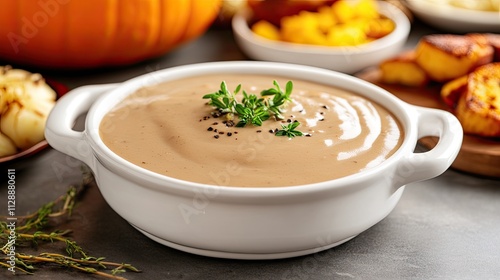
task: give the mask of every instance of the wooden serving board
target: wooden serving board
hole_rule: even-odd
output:
[[[464,135],[463,143],[460,151],[456,159],[452,165],[454,169],[473,174],[483,176],[494,178],[500,178],[500,140],[491,139],[468,135]],[[380,82],[380,71],[375,67],[374,69],[369,69],[357,74],[356,76],[379,86],[390,92],[407,103],[419,106],[448,110],[447,106],[440,100],[440,86],[436,85],[418,88],[384,84]],[[427,137],[419,140],[419,143],[427,148],[431,148],[435,146],[438,140],[436,137]]]

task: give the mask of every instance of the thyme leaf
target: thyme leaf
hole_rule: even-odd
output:
[[[220,86],[220,90],[214,93],[208,94],[203,96],[203,99],[210,99],[208,104],[218,108],[221,112],[226,113],[234,113],[236,103],[237,103],[235,95],[241,90],[241,85],[238,85],[234,92],[230,92],[227,87],[226,81],[222,81]]]
[[[288,138],[292,138],[298,136],[303,136],[303,133],[295,129],[300,125],[300,123],[296,121],[286,125],[282,125],[282,129],[277,131],[275,134],[277,136],[287,136]]]

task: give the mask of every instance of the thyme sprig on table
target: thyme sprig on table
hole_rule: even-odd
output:
[[[110,262],[106,261],[104,257],[97,257],[89,256],[87,252],[78,244],[67,236],[73,231],[69,230],[62,230],[44,231],[62,217],[70,217],[80,194],[86,189],[88,185],[92,182],[93,178],[89,171],[85,171],[82,182],[79,186],[70,186],[67,192],[56,199],[41,206],[38,210],[31,214],[24,216],[17,216],[15,231],[15,244],[11,244],[13,240],[8,238],[11,234],[11,230],[6,222],[7,217],[0,217],[0,250],[5,256],[0,258],[0,267],[8,268],[13,267],[7,262],[11,259],[9,253],[11,246],[15,246],[15,270],[27,274],[34,274],[35,270],[39,269],[41,265],[55,265],[72,269],[112,279],[126,279],[117,275],[126,271],[141,272],[136,268],[130,264]],[[65,245],[65,255],[59,253],[49,252],[44,252],[37,255],[24,254],[19,252],[19,248],[26,247],[33,247],[38,248],[46,244],[54,244],[60,243]]]
[[[220,89],[216,92],[204,95],[202,99],[209,99],[208,105],[210,105],[217,109],[217,113],[224,115],[231,121],[236,116],[240,120],[236,123],[236,127],[244,127],[250,124],[257,126],[261,126],[264,122],[273,116],[277,120],[284,120],[283,112],[287,102],[291,101],[291,94],[293,90],[293,85],[292,81],[287,81],[284,92],[276,80],[273,81],[274,87],[264,90],[260,92],[260,97],[254,94],[248,94],[244,89],[242,92],[243,97],[239,103],[236,97],[241,90],[241,84],[239,84],[233,92],[229,91],[226,82],[222,81],[220,85]],[[276,133],[277,136],[283,136],[294,137],[304,135],[299,131],[294,129],[301,124],[297,121],[293,123],[293,133]]]

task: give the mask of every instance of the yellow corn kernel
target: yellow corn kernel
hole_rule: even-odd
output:
[[[307,30],[317,29],[319,25],[319,18],[316,13],[307,11],[301,11],[298,15],[297,20],[298,18],[303,29],[309,29]]]
[[[268,39],[273,40],[280,40],[280,32],[278,28],[272,24],[267,21],[263,20],[256,22],[252,27],[252,31],[256,34]]]
[[[367,42],[367,38],[364,32],[358,28],[346,26],[339,25],[331,29],[327,36],[327,41],[329,45],[334,46],[354,46],[362,44]]]
[[[318,9],[318,27],[320,31],[325,33],[325,34],[337,23],[334,16],[332,16],[332,11],[330,7],[328,6],[323,6]]]
[[[351,4],[346,1],[336,1],[332,6],[332,12],[337,22],[342,23],[344,23],[352,19],[355,15],[355,13]]]
[[[326,45],[327,43],[326,35],[318,30],[314,32],[310,32],[302,34],[306,43],[316,45]]]
[[[319,34],[318,25],[318,20],[314,13],[308,12],[302,12],[297,15],[285,17],[281,20],[281,36],[284,41],[306,44],[320,44],[322,41]]]
[[[362,18],[355,18],[343,24],[344,27],[347,27],[356,28],[360,30],[364,33],[366,34],[369,30],[370,28],[369,23],[370,25],[370,21],[366,19]]]
[[[360,0],[354,5],[353,9],[354,13],[354,17],[369,19],[372,19],[379,18],[378,8],[376,3],[375,0]]]
[[[366,32],[367,36],[375,39],[383,37],[387,35],[392,32],[395,28],[395,24],[392,20],[385,18],[381,18],[383,19],[370,20],[368,23],[368,28]]]
[[[287,32],[282,32],[282,37],[283,41],[285,41],[302,44],[309,44],[322,45],[326,44],[326,38],[324,34],[318,30],[316,29],[308,30],[302,29],[304,30],[297,30],[294,32],[291,31]]]

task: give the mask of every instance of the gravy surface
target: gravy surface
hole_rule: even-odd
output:
[[[104,117],[100,126],[100,137],[110,149],[123,158],[143,168],[178,179],[214,185],[246,187],[274,187],[307,184],[340,178],[380,164],[397,150],[401,144],[404,136],[399,123],[386,109],[363,97],[338,88],[294,79],[294,89],[291,96],[293,100],[286,108],[284,123],[277,121],[272,117],[261,126],[227,127],[223,122],[225,117],[212,117],[213,107],[207,105],[207,99],[202,99],[203,95],[218,91],[221,81],[226,82],[230,91],[234,90],[239,83],[247,93],[260,96],[260,91],[273,87],[272,81],[276,79],[284,90],[287,78],[253,75],[218,74],[178,80],[143,88],[130,95]],[[281,127],[288,119],[301,122],[298,129],[308,136],[291,138],[276,136],[270,132]],[[236,97],[242,98],[241,91]]]

